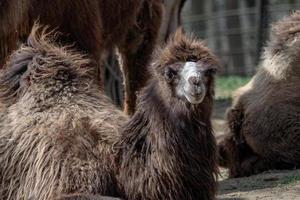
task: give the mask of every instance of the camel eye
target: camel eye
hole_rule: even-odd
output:
[[[198,60],[197,56],[191,55],[193,56],[189,56],[187,59],[188,62],[197,62]]]
[[[177,72],[173,69],[169,67],[167,68],[166,69],[164,75],[165,79],[169,82],[171,82],[177,74]]]
[[[216,74],[217,70],[216,68],[209,68],[204,71],[205,76],[213,75]]]

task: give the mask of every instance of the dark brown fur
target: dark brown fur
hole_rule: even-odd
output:
[[[260,68],[257,73],[248,84],[238,90],[232,106],[227,115],[228,123],[231,133],[225,137],[219,146],[219,151],[222,159],[221,164],[229,168],[231,177],[247,176],[271,169],[290,169],[300,167],[300,80],[300,11],[297,11],[290,16],[275,24],[272,30],[270,42],[266,48]]]
[[[217,64],[216,59],[204,45],[200,41],[186,37],[180,30],[163,50],[158,53],[159,57],[154,60],[154,68],[153,77],[141,94],[140,100],[136,112],[123,131],[121,144],[125,147],[122,151],[120,174],[118,179],[124,187],[124,191],[128,199],[142,200],[147,199],[155,200],[159,199],[180,200],[184,199],[188,200],[195,199],[215,199],[216,189],[216,177],[217,170],[215,157],[216,147],[210,120],[212,107],[213,85],[213,76],[210,74],[206,84],[208,91],[203,102],[197,105],[190,104],[174,96],[172,85],[166,82],[163,76],[163,72],[167,66],[179,62],[185,62],[192,59],[197,60],[206,61],[207,66],[211,64]]]
[[[120,53],[120,61],[124,77],[125,87],[125,110],[127,114],[132,114],[134,110],[136,98],[136,92],[140,90],[144,85],[146,80],[149,75],[147,71],[144,67],[148,64],[157,36],[159,30],[162,12],[162,0],[100,0],[75,1],[71,0],[54,0],[50,1],[42,0],[0,0],[0,65],[4,63],[4,58],[17,48],[20,42],[27,37],[34,22],[38,19],[41,24],[47,25],[63,33],[57,40],[63,44],[75,44],[78,50],[89,55],[98,65],[99,70],[106,51],[112,49],[117,46]],[[102,75],[99,73],[95,73],[100,79]]]

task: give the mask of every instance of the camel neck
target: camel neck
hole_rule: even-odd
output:
[[[215,141],[212,132],[209,120],[203,121],[199,115],[202,112],[197,112],[188,107],[180,108],[175,107],[170,111],[170,106],[166,106],[152,88],[148,88],[146,96],[142,96],[139,107],[134,115],[124,129],[122,133],[122,147],[121,170],[126,171],[126,177],[123,172],[120,176],[123,182],[130,181],[134,184],[135,191],[130,188],[125,188],[127,194],[129,194],[129,199],[205,199],[213,199],[212,195],[214,194],[216,185],[214,177],[216,172],[215,157]],[[152,183],[156,187],[151,187]]]
[[[187,102],[177,98],[173,97],[169,94],[164,93],[157,82],[153,82],[147,87],[146,87],[142,93],[138,106],[137,113],[142,114],[148,120],[146,121],[161,123],[159,122],[165,121],[171,124],[177,125],[179,121],[183,123],[198,125],[210,126],[210,121],[212,106],[212,96],[207,95],[204,100],[202,104],[193,105]]]

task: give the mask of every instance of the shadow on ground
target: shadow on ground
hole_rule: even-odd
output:
[[[229,179],[219,180],[219,193],[218,200],[239,200],[270,199],[280,199],[295,200],[300,199],[300,170],[283,170],[281,171],[275,170],[248,177]]]
[[[298,181],[298,176],[300,182],[300,170],[284,170],[280,171],[274,170],[276,171],[270,171],[256,175],[248,177],[239,178],[235,178],[222,180],[219,182],[219,186],[220,194],[225,194],[234,192],[251,191],[261,189],[277,187],[280,185],[290,184],[290,183]]]

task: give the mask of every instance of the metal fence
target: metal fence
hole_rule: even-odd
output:
[[[269,26],[272,22],[276,21],[296,9],[300,9],[300,0],[187,0],[182,14],[184,26],[187,32],[193,32],[201,38],[205,39],[208,45],[220,59],[221,62],[224,67],[223,75],[236,75],[249,76],[255,74],[261,51],[268,37]]]

